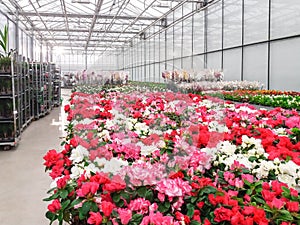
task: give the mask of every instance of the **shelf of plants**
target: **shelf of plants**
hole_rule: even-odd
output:
[[[52,64],[52,83],[53,81],[52,88],[53,86],[52,91],[53,98],[52,100],[53,106],[58,106],[60,105],[61,93],[61,79],[60,70],[54,66],[56,65],[54,64]]]
[[[20,122],[18,110],[19,102],[19,91],[18,78],[17,67],[13,60],[9,66],[3,67],[0,68],[0,125],[1,123],[0,130],[0,145],[8,145],[13,146],[17,144],[21,132],[20,129]]]

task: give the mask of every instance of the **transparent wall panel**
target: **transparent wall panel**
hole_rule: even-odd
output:
[[[174,13],[174,18],[173,16],[174,20],[175,21],[181,18],[182,16],[182,6],[181,6],[175,10]],[[169,23],[172,21],[167,22]]]
[[[300,54],[300,38],[295,38],[288,40],[284,40],[273,42],[271,44],[271,58],[270,63],[271,61],[270,68],[271,68],[270,73],[270,89],[283,90],[289,90],[300,91],[300,81],[299,76],[300,66],[299,62]]]
[[[268,21],[269,7],[269,3],[268,5],[269,0],[245,0],[244,3],[244,43],[246,44],[255,42],[264,41],[268,39]]]
[[[22,55],[27,58],[28,54],[28,44],[27,35],[24,31],[23,35],[23,39],[22,43],[23,47],[23,51]]]
[[[159,66],[159,77],[161,82],[163,82],[164,81],[162,77],[162,72],[165,71],[165,63],[160,63]]]
[[[182,61],[182,69],[188,70],[192,70],[192,57],[185,57],[187,58],[183,58]]]
[[[166,32],[167,32],[166,42],[166,46],[167,50],[166,60],[173,59],[173,54],[174,56],[173,49],[173,27],[169,28]]]
[[[154,38],[154,60],[155,62],[159,62],[160,58],[160,45],[159,40],[160,42],[159,35],[156,35]]]
[[[198,56],[194,56],[193,61],[193,70],[196,71],[200,71],[204,69],[204,55],[196,55]]]
[[[154,73],[155,79],[154,77],[154,82],[160,82],[161,80],[160,65],[159,63],[155,63],[154,68]]]
[[[296,35],[300,34],[300,7],[299,0],[272,0],[271,3],[271,39],[283,37],[288,36]]]
[[[145,76],[143,80],[142,81],[147,82],[151,81],[149,79],[150,74],[149,73],[149,65],[145,65]]]
[[[166,62],[166,66],[167,70],[173,70],[174,69],[173,60],[169,60],[167,61]]]
[[[211,53],[207,54],[207,63],[206,68],[210,69],[214,69],[217,70],[221,69],[222,52],[213,52],[215,53]]]
[[[182,59],[178,59],[174,60],[174,69],[180,69],[178,70],[182,69],[181,60]]]
[[[19,38],[17,41],[18,41],[18,55],[23,55],[23,31],[20,29],[18,29],[19,34],[18,32]]]
[[[154,74],[155,70],[154,65],[156,64],[150,64],[149,67],[149,80],[150,82],[154,82],[155,80],[155,72]]]
[[[8,20],[9,22],[8,26],[9,32],[9,49],[15,49],[16,47],[16,37],[15,39],[16,33],[16,28],[15,23],[11,22],[13,21]]]
[[[189,18],[183,21],[183,49],[182,56],[191,56],[192,54],[192,50],[193,32],[193,23],[192,17],[189,17]]]
[[[194,25],[193,32],[193,54],[199,54],[204,52],[204,11],[200,11],[194,15],[194,22],[193,27]]]
[[[268,61],[268,45],[266,44],[257,44],[259,45],[255,45],[249,46],[244,48],[244,52],[243,73],[244,80],[253,81],[257,81],[261,82],[264,86],[265,89],[267,87],[267,83]]]
[[[242,43],[242,1],[240,0],[228,0],[224,1],[224,48],[232,47],[241,45]]]
[[[181,57],[182,51],[182,23],[180,22],[181,23],[177,23],[174,27],[174,50],[173,54],[174,58],[176,58]]]
[[[2,31],[4,27],[7,23],[7,19],[5,15],[0,12],[0,27],[1,31]]]
[[[208,8],[207,13],[208,11],[207,21],[208,19],[207,32],[207,49],[208,51],[219,50],[222,48],[222,3],[220,0],[219,2],[212,6]]]
[[[159,34],[160,43],[159,41],[159,59],[160,61],[164,61],[166,60],[165,56],[166,58],[166,53],[165,55],[166,49],[166,45],[165,34],[166,32],[165,31]]]
[[[233,49],[224,51],[223,53],[224,55],[223,64],[224,80],[229,81],[237,80],[241,80],[242,53],[242,49],[240,48],[236,48],[238,49]]]

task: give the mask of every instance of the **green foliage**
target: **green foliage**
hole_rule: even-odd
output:
[[[1,55],[3,56],[1,57],[8,56],[8,27],[9,26],[5,25],[3,31],[0,30],[0,46],[1,46],[3,51],[5,55]]]

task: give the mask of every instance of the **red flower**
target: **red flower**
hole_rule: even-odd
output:
[[[101,203],[101,207],[100,205],[102,211],[104,215],[104,216],[109,217],[111,214],[114,207],[114,204],[110,203],[112,202],[102,201]]]
[[[102,223],[102,217],[100,213],[98,212],[90,212],[90,214],[89,212],[90,216],[87,221],[89,225],[90,224],[99,225]]]
[[[52,149],[53,150],[49,150],[45,156],[43,158],[45,161],[44,165],[48,168],[49,168],[54,165],[61,159],[63,158],[63,155],[62,154],[57,152],[56,150]]]
[[[70,140],[70,145],[72,145],[75,149],[78,145],[78,142],[75,137]]]
[[[286,205],[287,209],[291,212],[298,212],[299,210],[299,202],[287,202]]]
[[[207,219],[205,219],[203,223],[203,225],[211,225],[210,221]]]
[[[169,175],[170,180],[171,179],[174,179],[179,177],[180,178],[184,178],[184,174],[180,171],[176,172],[176,173],[172,171],[171,171]]]
[[[81,188],[76,191],[78,196],[80,197],[84,197],[90,194],[94,195],[97,191],[99,187],[99,184],[95,182],[86,182],[88,183],[84,183],[81,187]]]
[[[103,189],[103,191],[114,192],[122,190],[126,188],[126,184],[125,182],[120,176],[116,175],[117,176],[114,176],[111,182],[112,183],[108,183],[104,184]]]
[[[231,224],[234,225],[239,225],[244,223],[244,216],[239,212],[238,212],[234,214],[231,219]]]
[[[70,178],[70,176],[65,176],[62,178],[58,179],[56,183],[57,183],[57,185],[58,189],[62,189],[66,187],[67,183],[67,182]]]
[[[64,107],[64,111],[67,112],[69,112],[71,108],[70,109],[70,105],[65,105]]]
[[[232,216],[232,211],[229,209],[223,207],[219,207],[221,208],[217,208],[214,212],[214,216],[215,215],[214,221],[219,222],[226,221],[230,221]]]
[[[194,214],[192,219],[196,221],[201,222],[200,214],[201,216],[201,214],[199,210],[194,210]]]
[[[59,210],[61,209],[61,204],[58,199],[55,199],[52,203],[48,205],[48,210],[53,213],[55,213]]]
[[[276,195],[275,192],[270,191],[266,190],[262,190],[262,196],[266,202],[272,202]]]

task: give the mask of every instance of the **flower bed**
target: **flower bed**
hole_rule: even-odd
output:
[[[200,82],[184,83],[178,84],[178,88],[183,92],[194,93],[200,93],[210,91],[223,91],[244,90],[257,90],[261,89],[263,85],[260,83],[256,81],[227,81],[213,82],[204,81]]]
[[[257,110],[246,104],[233,105],[214,98],[191,94],[138,92],[125,93],[115,92],[102,92],[98,94],[86,94],[77,92],[72,94],[70,105],[64,106],[70,122],[67,128],[67,135],[62,151],[50,150],[45,156],[45,165],[53,180],[52,188],[46,201],[50,201],[46,215],[50,221],[56,220],[73,224],[127,224],[131,225],[140,224],[179,224],[235,224],[300,224],[299,206],[300,198],[298,193],[300,173],[300,116],[295,112],[278,108],[271,111]]]
[[[284,91],[286,92],[281,91],[267,90],[253,91],[249,91],[238,90],[230,92],[215,93],[211,95],[216,96],[218,96],[227,100],[229,100],[241,102],[248,102],[248,103],[261,105],[275,107],[281,107],[287,109],[293,109],[300,110],[300,94],[299,92],[289,91]]]

